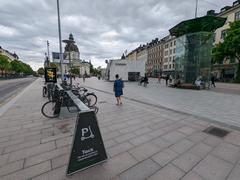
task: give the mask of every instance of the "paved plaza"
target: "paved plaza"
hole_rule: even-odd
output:
[[[240,127],[240,85],[229,84],[227,90],[225,85],[221,83],[217,83],[217,89],[213,88],[209,90],[189,90],[172,88],[166,87],[164,79],[160,85],[156,79],[150,79],[150,83],[147,88],[139,87],[136,82],[129,82],[125,83],[124,96],[138,100],[144,103],[148,103],[160,106],[174,110],[194,115],[208,119],[224,123],[231,125]],[[108,92],[112,92],[112,82],[107,82],[103,80],[99,81],[95,78],[90,78],[92,79],[87,79],[84,85]],[[224,93],[215,93],[217,92],[226,92]],[[82,81],[78,79],[79,82],[83,82]]]
[[[43,103],[47,101],[41,95],[43,80],[38,79],[19,94],[1,109],[0,122],[0,180],[61,180],[65,179],[88,180],[139,180],[143,179],[158,180],[239,180],[240,174],[240,132],[219,123],[214,123],[211,119],[237,124],[239,117],[239,95],[217,93],[210,91],[196,91],[167,88],[164,84],[160,85],[152,81],[147,88],[140,87],[135,83],[125,83],[123,106],[115,106],[115,99],[112,93],[112,83],[92,78],[86,80],[85,85],[97,89],[93,91],[97,94],[99,111],[97,115],[98,121],[108,156],[108,161],[68,177],[65,176],[67,164],[69,157],[76,117],[76,113],[66,118],[63,114],[58,119],[49,119],[42,116],[40,110]],[[226,137],[220,138],[201,132],[209,126],[222,127],[230,132]]]

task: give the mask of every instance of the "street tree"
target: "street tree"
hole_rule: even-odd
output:
[[[230,23],[230,27],[227,31],[227,35],[224,40],[224,42],[217,44],[213,50],[213,58],[214,62],[222,63],[225,57],[226,58],[233,58],[237,60],[238,64],[237,70],[237,74],[235,80],[235,82],[240,82],[240,21],[236,21],[232,23]]]
[[[56,68],[56,71],[60,70],[59,69],[58,65],[56,63],[50,62],[50,67],[55,68]]]
[[[9,62],[8,57],[4,56],[5,55],[0,55],[0,68],[2,76],[4,75],[4,71],[6,75],[6,71],[9,70]]]
[[[71,73],[77,75],[79,75],[80,71],[78,67],[72,67],[71,69]]]
[[[37,71],[38,75],[44,75],[45,72],[43,67],[39,68]]]

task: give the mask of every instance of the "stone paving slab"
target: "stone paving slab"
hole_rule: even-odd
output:
[[[230,89],[234,88],[238,93],[231,94],[227,93],[216,93],[217,90],[203,90],[199,91],[195,90],[190,90],[171,88],[165,86],[165,83],[159,84],[156,79],[149,78],[150,82],[147,88],[145,88],[138,86],[137,82],[126,82],[124,90],[124,96],[130,99],[134,99],[144,103],[148,103],[153,105],[167,108],[181,112],[194,115],[205,118],[211,120],[224,123],[235,126],[240,127],[240,113],[239,109],[240,105],[240,85],[223,85],[225,86],[229,86]],[[112,93],[112,89],[113,83],[102,80],[97,80],[97,78],[88,78],[84,84],[84,85],[107,92]],[[82,80],[78,80],[78,82],[82,83]],[[220,89],[222,86],[220,84]]]
[[[70,151],[74,128],[75,124],[76,114],[69,115],[68,117],[61,116],[55,119],[48,119],[41,115],[40,111],[42,104],[47,100],[41,97],[41,87],[43,83],[42,79],[39,79],[31,85],[25,91],[10,107],[0,118],[0,179],[18,180],[66,180],[70,179],[83,180],[126,180],[139,179],[176,180],[180,179],[187,180],[239,180],[240,160],[239,154],[240,148],[240,132],[237,130],[226,128],[231,131],[225,138],[220,138],[201,132],[211,125],[221,127],[221,124],[209,122],[199,117],[183,114],[163,108],[151,106],[127,99],[123,100],[123,106],[115,106],[115,99],[111,94],[95,91],[98,97],[98,102],[99,112],[97,115],[98,121],[108,156],[108,161],[68,177],[65,174]]]

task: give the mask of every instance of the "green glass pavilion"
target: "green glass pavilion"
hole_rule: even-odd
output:
[[[176,37],[176,46],[175,69],[175,78],[180,78],[181,82],[187,84],[194,84],[197,78],[201,78],[205,83],[205,84],[209,81],[210,77],[211,65],[211,56],[213,44],[213,32],[218,28],[224,25],[226,20],[227,19],[213,16],[205,16],[199,18],[191,19],[180,23],[171,29],[169,30],[171,35]]]

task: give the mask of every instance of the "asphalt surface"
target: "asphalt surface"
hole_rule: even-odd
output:
[[[20,92],[27,86],[33,82],[36,78],[23,78],[19,79],[3,80],[0,81],[0,107],[7,102],[13,97]]]

